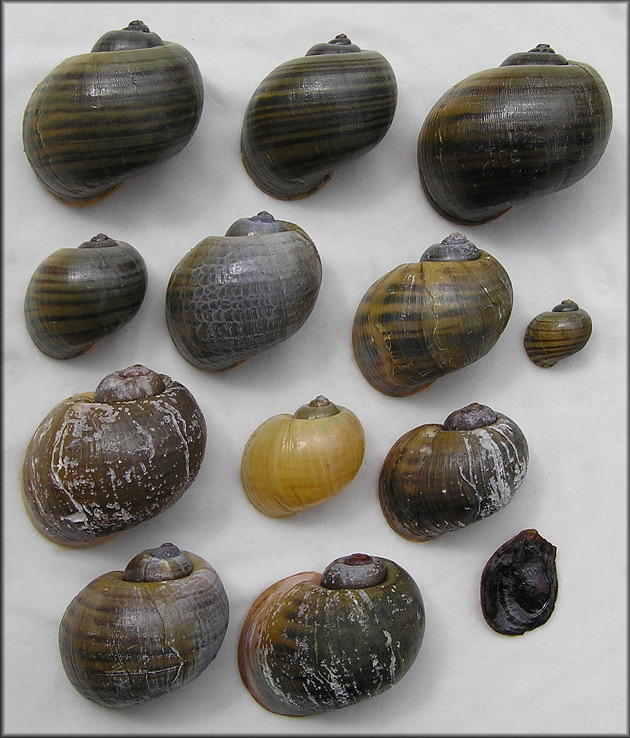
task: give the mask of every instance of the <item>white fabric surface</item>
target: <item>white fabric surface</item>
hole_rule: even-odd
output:
[[[156,734],[169,733],[611,733],[627,731],[626,673],[626,427],[627,237],[626,206],[627,4],[621,3],[15,3],[4,3],[4,501],[4,730],[8,733]],[[420,189],[415,154],[417,134],[430,107],[453,83],[542,42],[597,69],[611,91],[615,120],[608,148],[597,167],[574,187],[519,207],[494,222],[474,228],[455,227],[434,212]],[[173,377],[190,388],[205,412],[209,437],[205,461],[196,483],[171,510],[103,545],[84,550],[63,549],[41,537],[26,517],[20,497],[20,464],[30,436],[53,404],[78,391],[93,389],[106,373],[139,362]],[[267,585],[296,571],[321,570],[333,559],[356,550],[392,558],[414,575],[426,602],[427,629],[420,655],[409,674],[388,693],[344,710],[300,720],[272,715],[256,704],[240,682],[236,662],[237,635],[250,604]],[[102,202],[79,210],[57,202],[40,187],[22,152],[21,123],[24,106],[37,83],[62,59],[86,51],[102,33],[140,18],[164,38],[187,46],[198,62],[205,80],[205,108],[195,137],[180,155],[126,185]],[[153,702],[124,710],[101,709],[80,696],[66,680],[58,654],[57,627],[66,605],[93,577],[124,566],[137,552],[169,540],[208,559],[221,576],[231,603],[230,627],[218,657],[195,683]],[[206,235],[221,235],[234,220],[264,210],[303,226],[317,245],[323,262],[323,285],[313,314],[294,338],[228,372],[212,375],[195,369],[179,355],[166,332],[163,297],[170,273],[182,256]],[[389,398],[369,387],[353,361],[350,338],[352,319],[361,296],[376,278],[458,229],[501,261],[513,279],[514,311],[500,341],[486,357],[410,398]],[[360,46],[383,52],[398,75],[399,103],[392,129],[374,151],[337,172],[325,189],[305,200],[283,204],[258,191],[240,163],[239,134],[243,111],[258,82],[277,65],[342,32]],[[441,422],[451,411],[473,401],[486,403],[516,420],[531,445],[527,479],[508,508],[484,521],[425,545],[402,540],[383,520],[376,494],[378,473],[386,452],[401,434],[422,423]],[[28,280],[39,263],[57,248],[76,246],[100,231],[129,242],[143,254],[149,269],[149,290],[139,314],[129,325],[79,358],[64,362],[45,357],[29,340],[21,309]],[[355,411],[366,428],[366,459],[354,482],[333,500],[284,520],[267,519],[249,504],[239,483],[240,456],[250,433],[269,416],[294,409],[321,393]],[[559,594],[556,610],[547,625],[520,638],[501,637],[486,626],[479,608],[479,575],[490,554],[509,537],[532,526],[558,547]],[[580,354],[546,372],[531,364],[521,343],[529,319],[570,296],[594,319],[592,340]]]

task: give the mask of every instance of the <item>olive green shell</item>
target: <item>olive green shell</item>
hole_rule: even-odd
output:
[[[524,344],[527,354],[531,361],[542,368],[549,368],[553,366],[559,361],[576,353],[584,347],[590,338],[592,330],[592,320],[588,313],[571,300],[564,300],[550,311],[543,312],[535,317],[527,326],[524,337]]]
[[[482,357],[495,345],[510,317],[513,299],[512,286],[507,272],[495,258],[476,247],[459,234],[454,234],[427,250],[419,262],[402,264],[381,277],[367,290],[357,309],[353,323],[352,340],[355,359],[363,375],[374,388],[390,396],[406,396],[422,390],[436,379],[470,364]],[[472,246],[470,256],[442,261],[439,252],[467,245]]]
[[[301,573],[281,580],[264,591],[251,607],[241,631],[238,650],[238,664],[242,680],[256,701],[269,711],[283,715],[302,716],[345,707],[384,692],[401,679],[411,667],[420,649],[425,625],[423,601],[419,589],[410,575],[395,563],[384,558],[372,557],[386,566],[386,579],[375,586],[330,589],[322,584],[322,575],[314,572]]]
[[[507,506],[523,482],[527,470],[529,451],[525,437],[515,422],[503,414],[489,410],[494,416],[482,426],[455,430],[444,424],[424,424],[409,431],[396,441],[384,459],[379,478],[379,499],[382,511],[389,525],[402,537],[415,541],[428,541],[446,533],[457,530],[489,516]]]
[[[180,45],[163,41],[138,20],[125,29],[105,35],[90,52],[66,59],[50,72],[34,91],[26,107],[23,120],[23,144],[28,161],[41,183],[53,196],[67,203],[85,205],[107,196],[126,180],[179,153],[190,140],[198,124],[203,105],[203,83],[199,69],[190,52]]]
[[[195,480],[205,454],[206,426],[201,409],[187,388],[167,376],[152,372],[138,365],[117,374],[140,374],[139,381],[154,377],[158,385],[137,398],[118,399],[90,392],[76,394],[57,404],[40,423],[27,446],[22,469],[22,494],[26,510],[32,522],[45,537],[64,545],[78,547],[94,545],[159,514],[176,502]]]
[[[315,45],[305,56],[281,64],[264,79],[254,93],[245,111],[241,135],[242,161],[251,179],[265,193],[281,200],[300,199],[312,194],[328,182],[334,170],[368,152],[382,140],[391,125],[397,104],[397,87],[394,72],[385,58],[377,52],[362,50],[341,34],[329,43]]]
[[[145,702],[182,687],[200,675],[215,657],[222,644],[228,625],[229,603],[221,581],[214,569],[201,556],[181,551],[171,544],[164,544],[153,551],[148,550],[134,558],[125,572],[113,571],[94,579],[70,602],[61,620],[58,637],[62,665],[72,685],[86,698],[102,706],[117,708]],[[185,560],[188,566],[185,570],[155,578],[128,578],[129,570],[137,559],[147,556],[158,561],[159,555],[173,557],[161,560],[164,565],[171,560]]]
[[[569,187],[590,172],[600,159],[606,147],[612,127],[612,108],[609,93],[599,74],[587,64],[567,60],[544,44],[529,52],[511,55],[501,66],[474,74],[454,86],[438,100],[429,113],[419,134],[417,152],[420,177],[425,192],[433,208],[446,219],[459,224],[485,223],[507,212],[512,206]]]
[[[240,219],[231,226],[224,237],[206,237],[184,256],[172,272],[166,291],[166,322],[172,339],[181,355],[193,365],[208,371],[220,371],[231,368],[292,336],[305,322],[314,308],[321,283],[321,261],[315,245],[307,234],[295,224],[277,220],[264,211],[253,218]]]
[[[34,343],[42,352],[53,358],[66,359],[75,357],[85,352],[99,340],[113,333],[130,321],[140,309],[147,288],[147,270],[144,260],[137,250],[125,242],[111,239],[102,233],[76,248],[61,249],[48,256],[38,267],[31,278],[25,294],[24,311],[27,328]]]

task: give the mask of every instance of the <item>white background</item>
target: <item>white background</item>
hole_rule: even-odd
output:
[[[620,3],[4,3],[4,24],[4,717],[5,733],[103,733],[611,733],[626,731],[626,437],[627,225],[626,221],[627,5]],[[609,146],[597,167],[574,187],[518,207],[492,223],[472,228],[455,227],[434,212],[421,191],[416,165],[416,141],[422,122],[435,101],[454,83],[539,43],[548,43],[564,56],[593,65],[609,86],[615,116]],[[92,389],[106,373],[140,362],[187,385],[203,408],[209,433],[206,457],[196,483],[172,509],[102,545],[86,550],[66,549],[43,539],[27,519],[20,498],[20,463],[29,438],[52,405],[75,392]],[[392,558],[414,575],[425,599],[427,626],[421,653],[408,675],[386,694],[334,713],[299,719],[274,716],[257,705],[240,682],[236,664],[237,635],[250,604],[263,589],[280,578],[305,570],[321,571],[333,558],[358,551]],[[40,187],[21,149],[21,116],[33,88],[63,58],[88,51],[99,36],[138,17],[164,38],[187,46],[199,64],[205,82],[205,106],[197,132],[185,151],[94,205],[79,210],[56,201]],[[98,707],[77,694],[65,677],[58,654],[57,627],[66,605],[93,577],[124,566],[137,552],[169,540],[206,558],[220,573],[231,603],[230,626],[218,657],[194,683],[151,703],[119,711]],[[229,372],[213,375],[193,368],[175,351],[164,322],[164,295],[169,275],[182,256],[207,235],[222,235],[233,221],[265,209],[304,228],[317,245],[323,264],[323,285],[312,316],[293,338]],[[400,263],[416,260],[426,248],[457,229],[500,260],[512,278],[515,298],[512,316],[501,339],[486,357],[409,398],[390,398],[369,387],[353,361],[350,338],[352,319],[361,296],[374,280]],[[374,151],[337,172],[327,187],[308,199],[285,204],[261,193],[248,178],[240,162],[239,135],[244,108],[257,85],[275,66],[342,32],[362,47],[383,53],[397,73],[399,107],[389,133]],[[491,518],[427,544],[411,543],[397,536],[382,518],[375,488],[384,455],[401,434],[422,423],[441,422],[452,411],[477,400],[515,419],[529,440],[531,466],[512,504]],[[76,360],[56,361],[38,352],[25,330],[22,307],[27,282],[38,264],[55,249],[77,246],[100,231],[129,242],[143,254],[149,269],[149,290],[140,312],[129,325]],[[365,425],[366,459],[353,483],[332,500],[284,520],[267,519],[248,503],[238,479],[241,452],[251,432],[269,416],[294,410],[320,393],[353,410]],[[498,545],[530,526],[558,547],[559,598],[549,623],[517,639],[497,635],[483,621],[478,600],[479,575]],[[567,297],[576,301],[592,315],[593,335],[585,350],[548,371],[529,362],[521,343],[528,320]]]

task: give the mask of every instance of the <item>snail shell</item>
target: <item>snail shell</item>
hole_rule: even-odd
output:
[[[254,93],[245,112],[241,135],[242,161],[251,179],[265,193],[281,200],[295,200],[311,195],[327,183],[336,168],[354,160],[371,150],[382,140],[391,125],[397,104],[397,86],[393,70],[385,58],[375,51],[364,51],[350,41],[343,33],[328,43],[315,44],[304,56],[281,64],[265,78]]]
[[[402,537],[415,541],[428,541],[446,533],[466,526],[491,515],[508,505],[525,478],[529,455],[526,439],[517,424],[506,416],[478,403],[473,403],[450,414],[443,424],[426,424],[410,430],[398,439],[386,456],[379,477],[379,499],[384,516],[391,527]]]
[[[352,337],[355,360],[366,379],[376,389],[390,396],[405,396],[421,391],[438,378],[468,365],[485,355],[495,344],[505,327],[511,314],[513,298],[511,281],[506,271],[494,257],[479,249],[461,234],[454,233],[425,251],[419,262],[400,265],[376,281],[363,296],[354,319]]]
[[[408,573],[391,560],[362,554],[354,554],[334,560],[322,574],[307,572],[288,577],[267,588],[253,604],[242,627],[238,649],[238,665],[243,682],[256,701],[269,711],[288,716],[301,716],[344,707],[383,692],[399,681],[410,669],[419,651],[424,634],[425,622],[423,601],[417,585]]]
[[[25,507],[33,523],[42,534],[57,543],[77,547],[95,545],[162,512],[176,502],[193,482],[200,468],[206,446],[206,424],[200,408],[187,388],[165,375],[155,373],[140,364],[105,376],[94,392],[75,394],[56,405],[42,421],[28,444],[22,468],[22,491]]]
[[[198,124],[203,105],[203,83],[198,66],[189,51],[177,44],[163,40],[140,21],[133,21],[125,29],[108,33],[99,39],[90,52],[68,58],[50,72],[34,91],[26,107],[23,120],[23,144],[28,161],[43,186],[60,201],[83,206],[110,194],[125,181],[180,152],[190,140]]]
[[[557,572],[555,563],[556,548],[532,528],[521,532],[498,548],[484,567],[481,578],[480,593],[482,611],[486,621],[496,632],[506,635],[519,635],[543,625],[550,617],[554,609],[558,590]]]
[[[562,359],[572,355],[583,349],[591,336],[592,328],[591,317],[572,300],[564,300],[550,311],[543,312],[531,320],[525,331],[524,342],[525,349],[532,362],[543,368],[549,368]]]
[[[607,88],[598,73],[587,64],[567,60],[542,43],[528,52],[513,54],[498,67],[474,74],[454,86],[440,98],[429,113],[419,134],[417,152],[420,177],[425,193],[434,209],[446,219],[459,224],[481,224],[497,218],[515,205],[569,187],[591,171],[603,155],[612,127],[612,106]]]
[[[130,561],[124,572],[112,571],[93,580],[69,604],[61,620],[58,637],[62,664],[70,682],[83,696],[100,705],[115,708],[145,702],[184,686],[199,676],[213,660],[221,647],[228,625],[229,603],[221,581],[214,569],[201,557],[179,549],[170,542],[155,549],[143,551]]]
[[[32,340],[41,351],[52,358],[61,359],[73,358],[85,352],[99,340],[111,334],[129,322],[139,310],[145,295],[147,283],[147,270],[143,257],[128,243],[114,240],[102,233],[77,247],[61,249],[48,256],[39,266],[31,278],[25,295],[24,308],[26,324]]]
[[[284,414],[273,416],[258,427],[248,440],[243,453],[241,467],[241,479],[248,498],[258,510],[272,517],[286,517],[304,508],[319,504],[337,494],[353,480],[363,461],[365,445],[364,431],[356,415],[343,406],[336,405],[320,395],[308,404],[301,407],[292,415]]]
[[[314,243],[300,227],[290,222],[276,220],[265,210],[255,216],[238,220],[229,228],[224,237],[207,237],[185,255],[172,272],[166,291],[166,319],[171,338],[184,358],[196,367],[211,371],[219,371],[231,368],[292,336],[306,321],[314,307],[321,283],[321,261]]]

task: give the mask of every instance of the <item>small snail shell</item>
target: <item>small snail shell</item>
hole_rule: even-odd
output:
[[[591,317],[572,300],[564,300],[550,311],[543,312],[531,320],[525,331],[524,342],[525,349],[532,362],[543,368],[549,368],[562,359],[572,355],[583,349],[591,336],[592,328]]]
[[[99,39],[90,52],[69,58],[59,64],[35,89],[26,107],[23,120],[23,144],[28,161],[43,186],[56,198],[67,203],[83,205],[99,200],[110,194],[126,180],[179,153],[190,140],[197,126],[203,108],[203,83],[198,66],[189,51],[177,44],[163,40],[140,21],[133,21],[125,29],[108,33]]]
[[[289,716],[301,716],[344,707],[383,692],[399,681],[410,669],[420,649],[425,629],[424,607],[420,591],[411,576],[397,564],[387,559],[360,554],[353,554],[333,561],[322,574],[307,572],[291,576],[276,583],[263,592],[251,607],[241,631],[238,649],[238,665],[243,682],[257,702],[271,712]]]
[[[206,446],[206,426],[202,412],[192,395],[184,386],[165,375],[153,372],[140,364],[105,376],[94,392],[75,394],[55,406],[37,428],[26,450],[22,471],[22,491],[25,507],[33,523],[43,535],[60,544],[79,547],[97,544],[160,513],[175,503],[193,482],[200,468]]]
[[[216,371],[228,369],[292,336],[306,321],[314,307],[321,283],[321,261],[314,243],[300,227],[290,222],[276,220],[265,210],[255,216],[238,220],[229,228],[224,237],[207,237],[185,255],[172,272],[166,291],[166,320],[171,337],[178,350],[187,361],[201,369]]]
[[[515,205],[569,187],[591,171],[603,155],[612,127],[612,109],[609,94],[599,74],[587,64],[567,60],[544,43],[528,52],[513,54],[498,67],[477,73],[458,83],[440,98],[429,113],[419,134],[417,152],[420,177],[425,193],[434,209],[446,219],[459,224],[481,224],[497,218]]]
[[[254,93],[245,112],[241,135],[241,151],[243,163],[251,179],[265,193],[281,200],[295,200],[311,195],[327,183],[335,169],[367,153],[381,141],[391,125],[397,104],[397,86],[393,70],[385,58],[377,52],[362,50],[341,33],[328,43],[315,44],[304,56],[281,64],[264,79]]]
[[[143,257],[128,243],[114,240],[102,233],[77,247],[61,249],[48,256],[39,266],[31,278],[25,295],[24,308],[26,324],[32,340],[42,352],[53,358],[66,359],[75,357],[85,352],[99,340],[111,334],[129,322],[139,310],[145,295],[147,283],[147,270]]]
[[[558,590],[557,572],[555,563],[556,548],[532,528],[521,532],[498,548],[486,564],[482,573],[480,587],[481,608],[486,621],[496,632],[506,635],[519,635],[543,625],[550,617],[554,609]]]
[[[406,396],[422,390],[438,378],[473,363],[490,351],[502,333],[511,314],[513,297],[511,281],[503,266],[491,255],[478,249],[463,235],[454,233],[425,251],[419,262],[399,265],[375,282],[363,296],[355,315],[352,333],[354,355],[361,372],[374,388],[390,396]]]
[[[270,418],[257,428],[248,440],[243,453],[241,467],[241,479],[248,498],[258,510],[271,517],[286,517],[304,508],[319,504],[335,495],[353,480],[363,460],[365,444],[364,431],[356,415],[343,406],[336,405],[320,395],[308,404],[301,407],[292,415],[282,414]]]
[[[443,424],[426,424],[410,430],[397,440],[386,456],[379,476],[379,499],[384,516],[391,527],[402,537],[415,541],[427,541],[485,518],[508,505],[525,478],[529,455],[526,439],[514,421],[484,405],[473,403],[448,416]]]
[[[180,688],[198,677],[214,659],[222,644],[228,625],[229,603],[221,581],[214,569],[201,557],[179,549],[170,542],[153,550],[149,549],[133,558],[124,571],[112,571],[93,580],[69,604],[61,620],[58,637],[62,664],[70,682],[86,698],[102,706],[117,708],[148,701]]]

